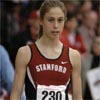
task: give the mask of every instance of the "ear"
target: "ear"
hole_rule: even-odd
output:
[[[40,18],[39,23],[42,27],[43,25],[43,20],[41,19]]]

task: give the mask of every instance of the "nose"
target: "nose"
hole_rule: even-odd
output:
[[[58,22],[56,20],[54,23],[54,28],[58,28]]]

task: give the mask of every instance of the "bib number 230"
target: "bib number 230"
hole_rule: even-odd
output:
[[[49,96],[49,100],[62,100],[62,95],[60,91],[54,92],[56,91],[42,91],[43,98],[42,99],[42,100],[46,100],[47,96]]]
[[[37,88],[37,100],[65,100],[65,87],[63,86],[49,86],[39,85]]]

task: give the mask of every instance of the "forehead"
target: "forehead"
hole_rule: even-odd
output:
[[[47,11],[44,17],[52,17],[56,18],[60,17],[64,17],[64,13],[61,8],[57,7],[53,7],[55,8],[51,8],[48,12]]]

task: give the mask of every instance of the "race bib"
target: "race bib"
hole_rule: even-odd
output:
[[[42,85],[38,85],[37,88],[37,100],[65,100],[65,91],[66,87],[63,85],[56,86],[52,85],[48,86]]]

